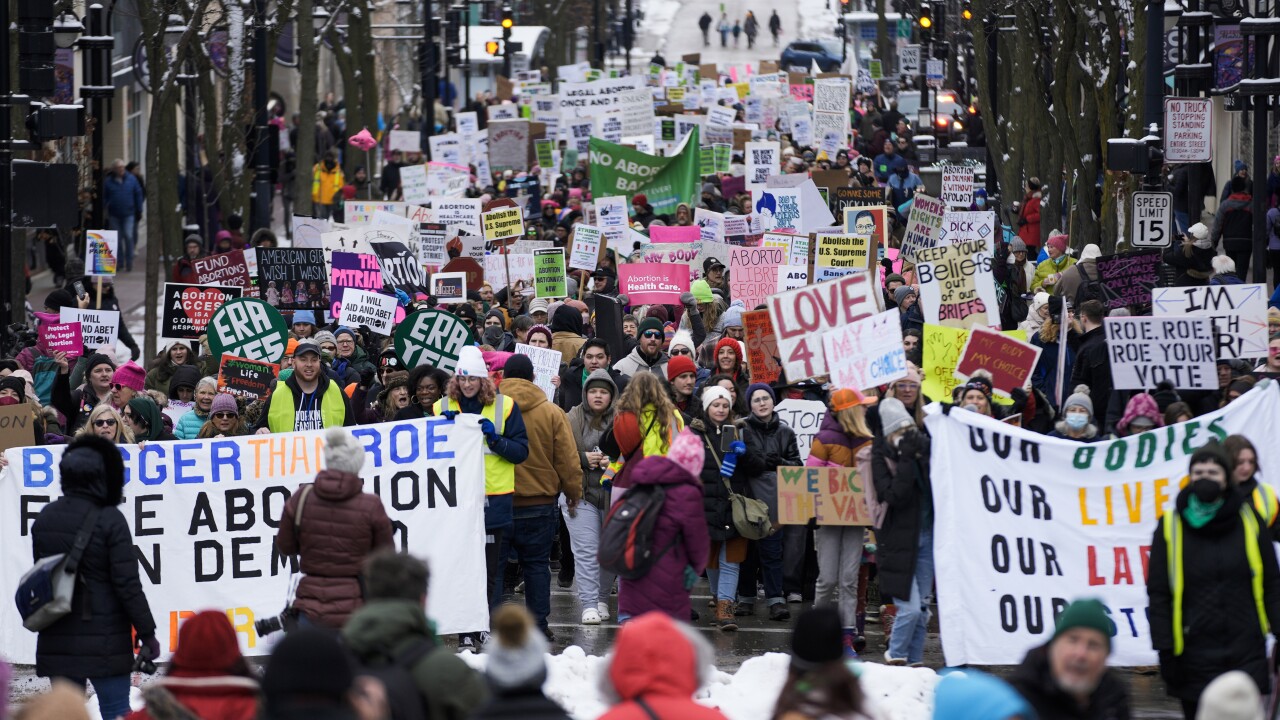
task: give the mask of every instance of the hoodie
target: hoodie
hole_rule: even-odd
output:
[[[505,378],[500,385],[500,393],[514,399],[521,413],[528,439],[528,456],[515,469],[515,507],[554,504],[559,493],[564,493],[567,499],[576,500],[582,497],[583,483],[581,464],[573,433],[565,413],[547,399],[545,392],[532,382],[519,378]]]
[[[551,319],[550,329],[552,333],[552,348],[560,352],[562,356],[562,363],[568,364],[576,358],[586,340],[584,336],[581,311],[565,303],[556,309]]]
[[[658,613],[648,613],[629,622],[619,631],[617,641],[601,679],[602,690],[617,697],[619,701],[599,720],[647,720],[652,717],[692,720],[721,720],[725,717],[719,710],[696,703],[691,697],[706,681],[705,672],[712,665],[713,655],[708,643],[694,630],[678,625],[677,621]],[[652,712],[650,716],[635,700],[642,697]]]
[[[1253,237],[1252,202],[1251,195],[1246,192],[1230,194],[1226,200],[1219,207],[1211,233],[1212,242],[1215,247],[1220,239],[1236,239],[1247,240]]]
[[[605,432],[611,432],[614,415],[614,407],[619,396],[618,387],[610,371],[606,369],[597,369],[588,376],[587,382],[606,382],[612,393],[611,403],[603,413],[598,415],[589,410],[584,402],[574,407],[568,412],[567,417],[575,442],[583,475],[584,499],[604,512],[609,508],[610,493],[600,485],[605,469],[588,467],[586,453],[600,446],[601,442],[605,440]]]

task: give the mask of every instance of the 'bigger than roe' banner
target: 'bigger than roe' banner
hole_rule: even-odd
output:
[[[1050,640],[1057,616],[1072,600],[1096,597],[1103,602],[1115,626],[1110,663],[1123,666],[1156,665],[1148,618],[1147,571],[1153,537],[1162,513],[1171,510],[1187,475],[1189,456],[1206,443],[1234,433],[1246,435],[1258,449],[1260,468],[1280,468],[1280,433],[1273,419],[1280,413],[1280,386],[1269,381],[1222,409],[1191,421],[1117,440],[1086,444],[1048,437],[963,410],[933,414],[925,420],[932,437],[931,473],[935,513],[934,548],[942,642],[947,665],[1019,664],[1027,650]],[[1275,484],[1274,474],[1260,478]]]
[[[142,584],[155,619],[164,661],[173,650],[180,620],[189,612],[212,608],[227,610],[246,655],[269,654],[271,643],[255,636],[253,621],[278,614],[286,603],[292,562],[273,548],[285,502],[301,483],[312,482],[322,463],[323,430],[258,436],[120,446],[125,462],[124,504],[118,506],[132,533]],[[350,430],[365,449],[364,491],[378,494],[391,520],[396,548],[426,559],[438,584],[449,591],[433,594],[429,612],[442,634],[486,629],[488,620],[484,555],[482,438],[475,416],[461,416],[453,422],[435,418],[355,427]],[[32,566],[30,526],[42,508],[62,495],[57,468],[64,445],[8,449],[4,454],[9,466],[0,476],[0,574],[0,595],[12,599],[19,578]],[[34,663],[37,635],[24,630],[17,612],[0,612],[0,645],[11,662]]]

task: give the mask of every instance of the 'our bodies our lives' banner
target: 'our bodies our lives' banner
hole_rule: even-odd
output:
[[[1190,455],[1207,442],[1235,433],[1246,435],[1258,449],[1260,468],[1280,468],[1280,431],[1272,420],[1280,410],[1280,385],[1267,382],[1222,409],[1187,422],[1112,441],[1086,444],[1048,437],[963,410],[933,414],[925,420],[932,437],[931,471],[935,514],[934,549],[943,648],[947,665],[1020,663],[1026,651],[1051,639],[1057,614],[1077,598],[1099,598],[1116,626],[1110,663],[1125,666],[1156,664],[1147,614],[1146,576],[1151,544],[1161,513],[1171,509],[1187,474]]]
[[[323,430],[232,438],[120,446],[126,467],[125,500],[119,508],[129,525],[139,562],[139,574],[155,620],[164,660],[172,652],[180,620],[190,612],[213,608],[228,610],[245,654],[269,654],[270,642],[255,636],[253,621],[280,613],[285,604],[291,576],[291,560],[273,549],[284,504],[301,483],[311,482],[322,466]],[[427,560],[438,583],[449,592],[433,593],[428,612],[444,634],[485,629],[488,621],[483,526],[484,478],[482,438],[476,417],[463,415],[453,421],[434,418],[363,426],[350,430],[365,449],[364,490],[379,495],[393,524],[395,547]],[[4,452],[9,467],[0,477],[0,531],[6,539],[0,552],[0,596],[12,598],[20,577],[32,566],[30,526],[43,506],[62,495],[57,470],[63,446],[14,448]],[[37,636],[23,628],[17,612],[0,613],[0,645],[11,662],[33,663]]]

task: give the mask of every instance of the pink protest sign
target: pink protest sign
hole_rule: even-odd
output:
[[[649,227],[651,243],[681,243],[698,242],[701,238],[701,230],[697,225],[681,226],[664,226],[654,225]]]
[[[679,304],[681,294],[688,291],[690,286],[689,269],[688,264],[664,263],[634,263],[618,265],[620,290],[629,297],[631,306],[650,303],[669,304]]]
[[[890,260],[892,264],[892,273],[902,273],[903,260],[899,255],[899,249],[895,248],[887,247],[884,250],[886,258]],[[883,265],[880,265],[879,270],[881,286],[885,286],[885,278],[888,272]]]
[[[66,353],[68,359],[74,360],[82,354],[83,348],[83,342],[81,326],[79,322],[53,324],[45,323],[40,326],[39,335],[40,339],[47,350],[47,355],[60,351]]]

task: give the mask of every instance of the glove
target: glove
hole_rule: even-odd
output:
[[[1161,678],[1168,685],[1176,685],[1176,658],[1171,650],[1158,650],[1158,659]]]
[[[686,565],[683,571],[683,585],[685,590],[691,590],[698,578],[698,576],[690,565]]]
[[[367,389],[371,387],[374,381],[377,372],[370,366],[365,365],[360,372],[360,387]]]
[[[129,347],[132,361],[136,361],[140,357],[141,351],[139,347],[135,344],[130,346]]]
[[[395,293],[399,306],[407,306],[411,303],[411,299],[407,292],[400,288],[396,288]]]
[[[139,654],[148,660],[153,660],[159,657],[160,651],[160,646],[156,637],[153,635],[146,637],[138,637],[137,642],[139,649]]]
[[[697,303],[695,296],[691,292],[687,291],[681,294],[679,299],[681,303],[685,308],[692,309],[696,307]]]
[[[732,442],[729,449],[732,453],[739,455],[746,452],[747,448],[741,440]]]
[[[486,439],[491,441],[497,437],[496,429],[492,421],[487,418],[482,418],[479,423],[481,429]]]
[[[441,414],[446,420],[453,421],[459,413],[456,411],[446,411]]]
[[[769,469],[775,468],[783,464],[780,456],[773,453],[771,453],[765,456],[765,467]]]
[[[736,452],[730,452],[725,454],[721,465],[720,473],[723,478],[730,478],[733,474],[736,468],[736,464],[738,456]]]

